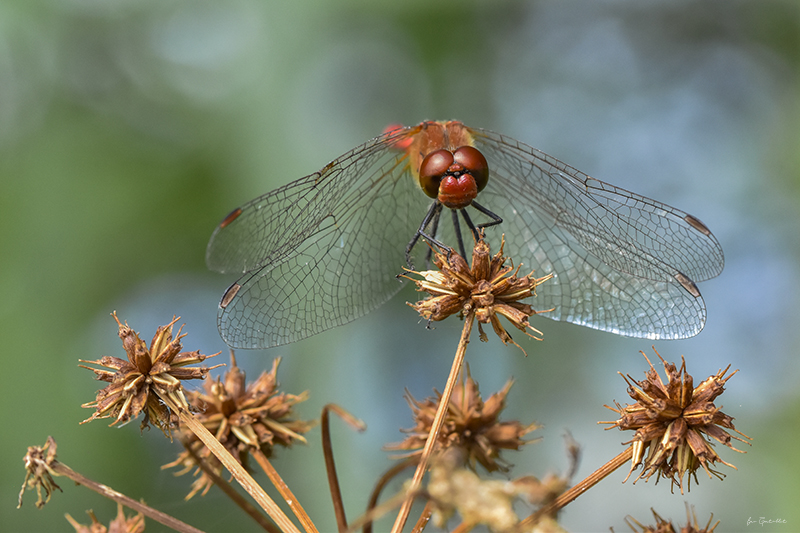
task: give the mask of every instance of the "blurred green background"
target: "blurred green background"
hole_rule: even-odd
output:
[[[61,460],[84,474],[210,532],[256,530],[218,491],[184,504],[191,480],[158,469],[178,452],[157,430],[140,434],[137,422],[112,430],[102,421],[79,427],[98,386],[76,360],[123,354],[110,311],[114,310],[147,340],[176,313],[186,324],[185,348],[211,353],[224,349],[215,324],[217,301],[232,279],[205,271],[204,248],[215,225],[236,205],[322,167],[339,154],[380,133],[386,124],[452,118],[513,136],[595,176],[695,214],[713,230],[727,253],[723,275],[701,285],[710,318],[698,337],[655,345],[668,361],[685,355],[696,383],[730,363],[739,370],[720,401],[739,429],[756,439],[744,456],[718,446],[721,458],[738,466],[723,482],[698,473],[700,483],[686,495],[670,494],[669,483],[621,483],[626,472],[619,471],[564,510],[561,523],[570,531],[623,531],[626,514],[647,523],[651,508],[682,523],[688,501],[704,524],[710,513],[723,521],[720,531],[800,531],[798,335],[800,280],[800,9],[797,2],[329,2],[106,0],[0,2],[0,318],[3,352],[0,464],[0,529],[7,531],[69,531],[64,512],[86,523],[86,508],[108,523],[116,505],[67,481],[43,510],[34,509],[35,494],[28,493],[22,510],[15,510],[26,448],[54,435]],[[391,463],[380,446],[404,438],[397,429],[413,425],[402,394],[406,387],[419,399],[444,385],[460,326],[456,320],[429,332],[403,303],[416,295],[407,290],[371,316],[300,343],[263,352],[240,352],[239,361],[253,379],[277,355],[285,356],[279,376],[286,391],[311,390],[311,399],[298,409],[304,418],[316,418],[323,404],[334,401],[368,422],[366,434],[354,434],[334,421],[334,444],[349,518],[361,514],[373,482]],[[524,344],[528,357],[498,341],[472,344],[467,357],[486,397],[514,376],[506,417],[543,423],[543,441],[504,457],[516,465],[513,476],[567,470],[563,436],[568,430],[585,450],[576,481],[618,453],[627,435],[603,431],[596,421],[614,418],[602,405],[628,401],[618,370],[641,379],[650,343],[540,319],[545,342]],[[277,453],[276,466],[324,532],[335,528],[316,428],[307,445]],[[787,520],[783,525],[746,525],[759,517]],[[148,520],[148,531],[164,530]]]

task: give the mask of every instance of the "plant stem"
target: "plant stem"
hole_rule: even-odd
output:
[[[571,502],[610,474],[631,459],[633,454],[633,447],[631,446],[625,450],[602,466],[583,480],[566,491],[557,498],[550,504],[542,508],[525,519],[517,526],[517,531],[525,531],[533,525],[537,523],[540,518],[544,516],[553,514]]]
[[[369,500],[366,513],[368,513],[378,505],[378,500],[382,491],[385,487],[394,477],[407,468],[418,464],[418,458],[414,457],[409,457],[403,461],[394,465],[383,474],[376,483]],[[372,533],[372,522],[367,522],[364,526],[363,533]]]
[[[57,461],[53,461],[49,466],[56,474],[65,476],[72,480],[77,484],[82,485],[96,492],[101,495],[121,504],[154,520],[174,530],[184,533],[203,533],[202,531],[160,511],[154,509],[148,506],[114,490],[106,485],[98,483],[76,472],[66,465]]]
[[[214,484],[221,490],[238,506],[261,526],[266,531],[270,533],[279,533],[278,528],[265,516],[260,512],[225,480],[218,475],[210,468],[205,460],[197,455],[188,442],[182,438],[181,442],[186,450],[191,456],[195,463]]]
[[[432,502],[429,500],[426,504],[420,516],[411,533],[422,533],[427,525],[431,518],[432,512]]]
[[[301,523],[307,533],[318,533],[318,531],[310,518],[300,503],[267,458],[259,448],[251,448],[250,453],[255,459],[270,479],[273,484],[287,503]]]
[[[408,496],[408,493],[404,492],[400,492],[378,505],[372,508],[355,520],[353,522],[346,531],[348,533],[354,533],[357,529],[361,528],[366,524],[375,521],[383,516],[393,509],[398,508]],[[417,495],[413,494],[412,497]]]
[[[321,424],[322,444],[328,482],[331,495],[334,513],[337,523],[337,529],[339,533],[347,531],[348,527],[338,477],[336,470],[330,434],[329,412],[333,405],[325,405],[322,410],[321,417]]]
[[[408,518],[414,497],[418,491],[426,471],[443,423],[445,415],[449,407],[450,398],[462,367],[475,316],[474,311],[470,311],[464,318],[462,333],[446,385],[439,402],[438,408],[436,413],[418,465],[407,491],[407,496],[399,512],[392,529],[392,533],[400,533]]]
[[[180,417],[181,421],[189,431],[195,434],[220,461],[223,465],[234,477],[241,486],[254,498],[256,502],[275,522],[284,533],[300,533],[298,529],[289,519],[276,503],[269,497],[263,489],[230,454],[202,423],[197,420],[193,415],[175,403],[171,398],[166,395],[159,394],[160,398]]]

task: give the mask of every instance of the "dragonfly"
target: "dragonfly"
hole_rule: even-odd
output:
[[[350,322],[380,307],[403,287],[395,275],[407,264],[423,265],[429,246],[414,245],[420,237],[442,246],[463,248],[477,228],[484,227],[489,239],[505,237],[505,253],[538,276],[553,274],[553,279],[537,288],[536,303],[551,311],[543,316],[625,336],[653,339],[679,339],[694,336],[704,328],[707,308],[696,284],[721,274],[725,257],[717,239],[700,219],[660,202],[605,183],[511,137],[452,121],[427,121],[411,127],[396,127],[336,158],[320,170],[267,193],[233,210],[215,229],[207,247],[206,260],[209,269],[240,276],[222,295],[218,311],[218,327],[223,340],[232,348],[267,348],[291,343]],[[440,214],[452,211],[453,224]],[[459,212],[467,227],[458,226]]]

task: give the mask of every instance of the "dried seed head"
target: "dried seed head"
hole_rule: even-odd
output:
[[[255,381],[246,386],[245,373],[236,366],[235,356],[232,351],[230,367],[223,378],[204,382],[204,391],[187,391],[188,402],[200,412],[196,417],[240,463],[247,467],[248,454],[253,449],[258,449],[268,457],[276,445],[288,447],[296,440],[307,442],[303,436],[315,423],[309,421],[295,420],[293,406],[308,399],[308,391],[295,395],[278,391],[277,371],[281,358],[274,359],[271,371],[262,373]],[[209,467],[218,475],[222,472],[222,465],[216,458],[192,432],[185,432],[187,444],[193,452],[183,451],[174,462],[167,464],[163,468],[183,466],[178,475],[191,471],[196,466],[192,453],[205,460]],[[202,491],[204,496],[214,482],[200,468],[196,468],[195,475],[199,476],[193,484],[187,499]]]
[[[644,525],[630,516],[626,517],[625,521],[634,533],[713,533],[720,522],[719,519],[712,527],[713,513],[705,526],[699,526],[695,511],[686,503],[687,522],[686,526],[680,527],[674,526],[672,522],[664,519],[653,509],[650,509],[656,521],[655,525]],[[634,526],[641,528],[641,531]]]
[[[529,324],[529,317],[544,311],[536,311],[529,305],[518,301],[535,295],[535,288],[553,277],[552,274],[539,278],[533,278],[533,272],[523,277],[518,277],[519,267],[505,266],[506,258],[503,254],[504,240],[499,251],[492,258],[490,251],[481,234],[473,250],[472,267],[470,268],[465,259],[452,250],[447,254],[436,252],[434,256],[434,264],[440,269],[420,272],[408,271],[423,279],[413,279],[419,291],[429,293],[428,298],[410,305],[427,321],[440,321],[454,314],[464,316],[473,312],[478,320],[481,341],[486,341],[487,337],[480,324],[490,324],[505,345],[509,342],[519,346],[499,321],[501,315],[527,335],[540,341],[542,333]]]
[[[429,482],[426,488],[426,493],[432,505],[432,517],[437,527],[444,528],[448,520],[457,512],[460,516],[467,530],[479,524],[486,525],[492,531],[503,532],[512,531],[521,522],[513,508],[517,499],[525,499],[535,504],[541,504],[554,498],[566,488],[566,480],[551,475],[542,482],[531,476],[510,480],[481,479],[474,471],[460,467],[464,461],[461,451],[451,448],[438,455],[431,468]],[[541,517],[534,530],[524,529],[524,531],[543,531],[560,532],[565,531],[550,517]]]
[[[650,361],[645,357],[650,365],[644,381],[637,381],[629,376],[623,377],[629,385],[628,393],[636,401],[633,405],[606,407],[619,414],[620,418],[616,421],[602,422],[623,430],[636,430],[633,439],[625,444],[633,444],[632,472],[640,464],[644,465],[636,480],[643,478],[647,480],[654,474],[668,478],[684,492],[684,478],[690,483],[692,476],[697,483],[696,470],[702,466],[710,478],[713,474],[721,479],[725,476],[711,467],[718,462],[734,468],[734,466],[722,460],[713,449],[710,437],[737,452],[745,453],[731,446],[731,438],[748,444],[751,439],[734,428],[733,418],[723,413],[713,402],[724,390],[724,385],[736,372],[725,376],[730,366],[705,380],[698,387],[693,387],[693,377],[686,372],[685,359],[679,370],[673,363],[667,363],[656,353],[664,364],[668,381],[663,382]],[[732,435],[725,430],[733,430],[744,438]]]
[[[518,450],[521,446],[533,441],[521,438],[539,427],[535,423],[525,426],[517,421],[499,421],[500,413],[504,409],[506,397],[513,383],[510,379],[502,390],[492,395],[484,402],[481,397],[477,383],[470,377],[468,368],[466,379],[462,377],[456,385],[438,438],[439,449],[454,448],[461,450],[467,465],[474,469],[477,462],[488,471],[508,471],[508,464],[500,458],[500,451],[504,449]],[[416,427],[405,431],[409,436],[401,442],[386,446],[387,451],[407,451],[401,457],[420,456],[426,442],[441,398],[440,394],[422,401],[417,401],[407,391],[406,398],[412,410]]]
[[[93,522],[89,525],[81,525],[68,514],[66,514],[66,518],[75,529],[77,533],[141,533],[145,531],[145,521],[143,513],[138,513],[128,518],[125,516],[122,504],[118,503],[118,513],[114,520],[111,521],[108,528],[101,524],[91,509],[87,513]]]
[[[24,459],[26,474],[19,495],[17,508],[21,507],[24,492],[26,488],[36,489],[37,493],[36,507],[41,508],[48,502],[54,489],[62,490],[55,482],[53,478],[56,459],[57,444],[53,438],[49,436],[44,446],[29,446]],[[43,489],[45,494],[44,499],[42,495]]]
[[[427,491],[433,503],[433,519],[438,528],[443,528],[457,510],[465,523],[471,525],[484,524],[489,526],[492,531],[508,531],[518,523],[519,519],[513,508],[517,493],[515,485],[509,481],[482,480],[472,471],[456,466],[464,460],[451,452],[439,458],[431,469]]]
[[[98,380],[108,382],[108,386],[98,391],[95,401],[86,403],[81,406],[95,409],[95,413],[83,423],[98,419],[114,417],[113,425],[124,425],[144,411],[143,429],[153,422],[168,436],[175,422],[168,403],[182,409],[188,409],[181,381],[192,379],[204,379],[210,370],[222,365],[211,367],[189,367],[217,354],[208,356],[195,352],[182,352],[181,340],[185,335],[179,331],[173,341],[172,328],[179,318],[175,318],[168,324],[158,328],[148,348],[135,331],[120,322],[114,311],[112,315],[118,325],[118,334],[123,344],[128,360],[107,356],[95,361],[79,360],[85,363],[91,363],[105,368],[95,368],[83,365],[78,365],[94,372]]]

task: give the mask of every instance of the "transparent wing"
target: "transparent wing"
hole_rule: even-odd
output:
[[[219,331],[230,346],[248,348],[268,347],[293,342],[352,320],[379,306],[402,287],[395,277],[405,263],[404,250],[430,205],[409,173],[407,153],[399,147],[419,132],[419,125],[378,137],[331,162],[324,169],[251,201],[232,213],[213,235],[207,251],[208,266],[216,271],[245,273],[224,295],[219,312]],[[490,164],[491,180],[477,200],[505,219],[497,231],[506,233],[507,252],[541,274],[552,272],[557,278],[539,288],[537,308],[555,307],[547,316],[621,334],[649,338],[685,338],[700,332],[705,320],[705,306],[694,282],[717,276],[725,263],[719,243],[699,220],[666,205],[596,180],[541,152],[502,135],[476,129],[471,131]],[[445,244],[457,246],[453,228],[445,209],[437,233]],[[427,247],[421,244],[415,248],[415,264],[422,265]]]
[[[490,165],[490,182],[476,200],[505,219],[497,231],[505,233],[508,253],[524,263],[523,270],[536,269],[538,274],[554,273],[556,279],[539,287],[536,308],[555,307],[554,311],[543,316],[630,336],[660,339],[686,338],[698,334],[705,322],[705,305],[694,282],[712,278],[721,272],[724,262],[722,250],[718,242],[699,220],[667,205],[599,181],[539,151],[508,137],[484,130],[472,129],[477,148],[483,152]]]
[[[207,250],[207,265],[217,271],[245,273],[237,282],[239,290],[226,293],[217,316],[220,333],[227,344],[235,348],[263,348],[290,343],[353,320],[378,307],[403,287],[396,277],[405,264],[405,249],[424,216],[429,204],[408,172],[406,153],[393,147],[396,141],[413,133],[414,128],[407,128],[372,140],[335,160],[322,170],[262,196],[242,206],[240,214],[228,224],[220,227],[213,234]]]

